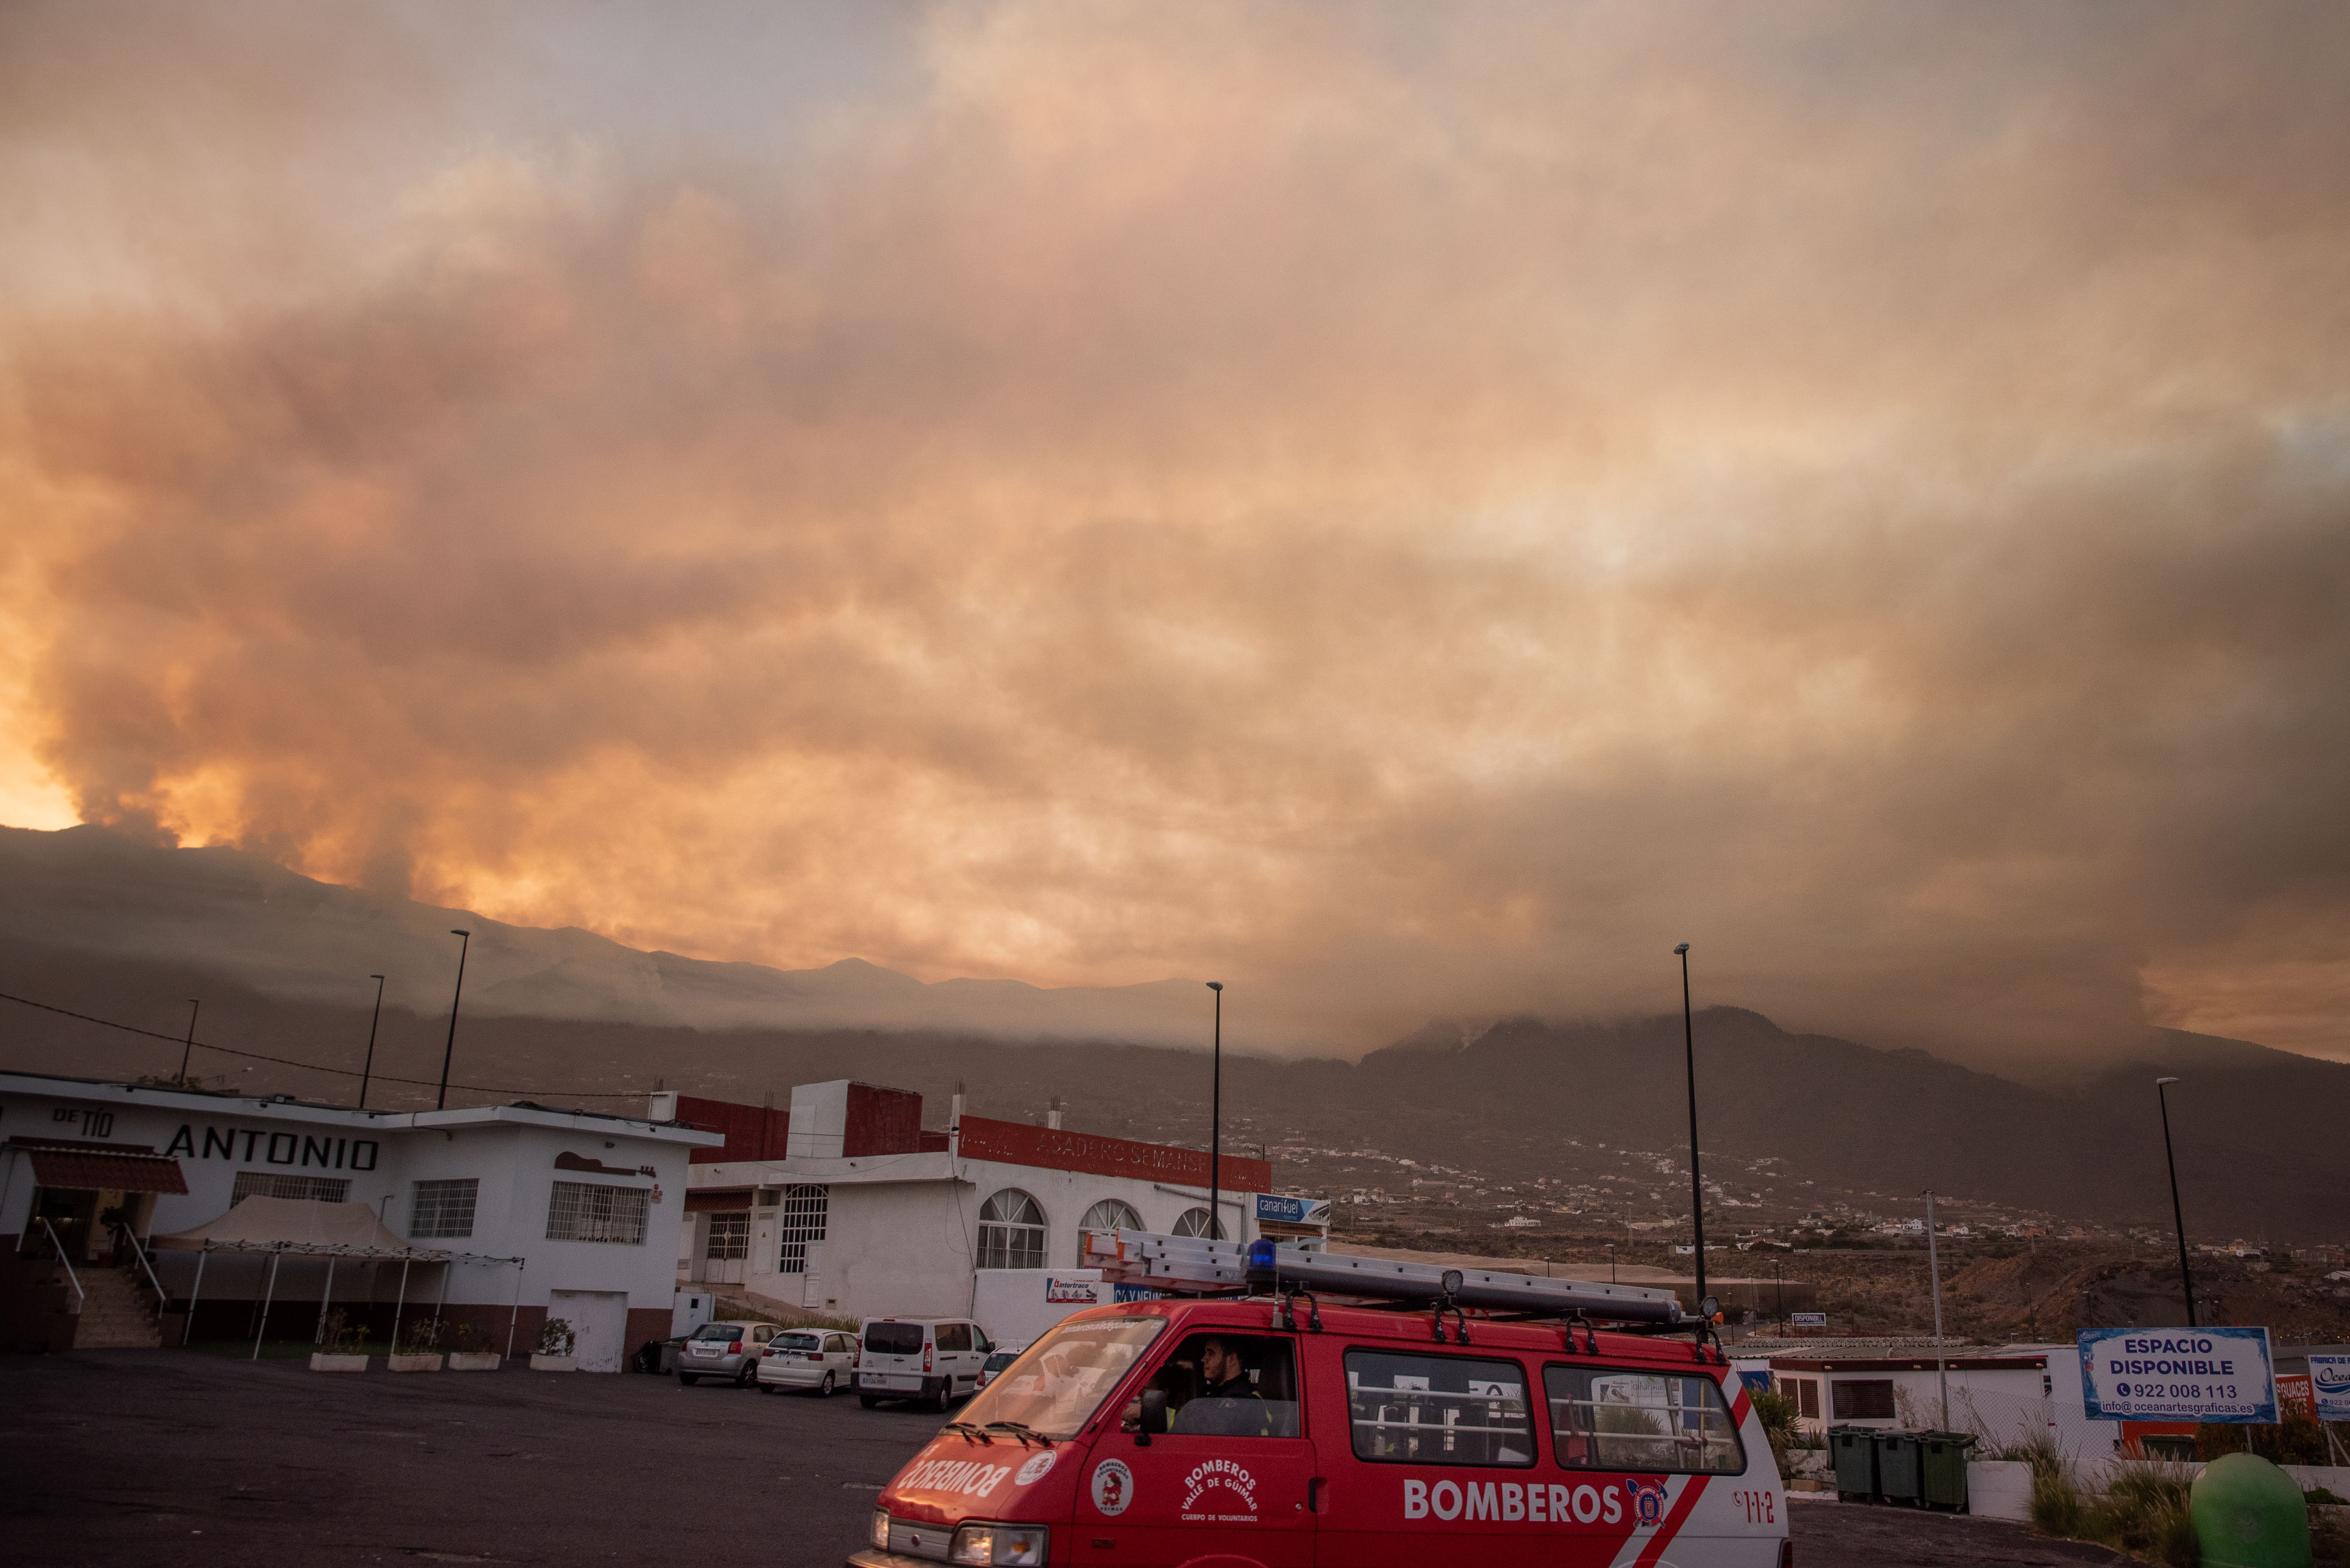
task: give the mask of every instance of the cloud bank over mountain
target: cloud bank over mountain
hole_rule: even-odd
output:
[[[14,793],[55,784],[83,819],[191,844],[226,843],[325,879],[685,954],[813,971],[852,954],[927,979],[979,973],[1097,989],[1214,973],[1272,1033],[1378,1043],[1441,1012],[1645,1013],[1677,997],[1669,945],[1696,942],[1700,989],[1789,1024],[1962,1053],[2095,1053],[2159,1023],[2350,1055],[2350,18],[2337,8],[2056,7],[1819,4],[1771,12],[1656,4],[1420,8],[1053,6],[529,10],[445,27],[400,7],[16,6],[0,19],[0,197],[26,219],[0,258],[0,698]]]

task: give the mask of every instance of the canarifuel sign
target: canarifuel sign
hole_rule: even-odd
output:
[[[2218,1423],[2273,1424],[2278,1420],[2277,1401],[2267,1330],[2262,1328],[2082,1330],[2078,1335],[2086,1414],[2094,1419],[2186,1420]]]

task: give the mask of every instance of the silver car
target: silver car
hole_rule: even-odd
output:
[[[786,1329],[775,1335],[757,1366],[756,1381],[763,1393],[773,1395],[790,1389],[809,1390],[825,1398],[851,1384],[857,1345],[856,1336],[846,1333],[818,1329]]]
[[[747,1321],[720,1321],[702,1324],[680,1348],[676,1372],[681,1385],[692,1386],[705,1377],[723,1378],[743,1388],[753,1385],[759,1362],[772,1338],[784,1330],[773,1324]]]

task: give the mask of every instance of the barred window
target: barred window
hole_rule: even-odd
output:
[[[1745,1469],[1744,1454],[1720,1386],[1711,1376],[1659,1370],[1551,1366],[1544,1370],[1556,1459],[1565,1469],[1738,1474]]]
[[[1367,1460],[1429,1465],[1526,1466],[1534,1463],[1534,1445],[1524,1373],[1516,1362],[1351,1349],[1344,1355],[1355,1454]]]
[[[473,1233],[478,1185],[478,1179],[420,1180],[413,1182],[409,1232],[411,1239],[444,1238],[470,1238]]]
[[[546,1239],[636,1245],[643,1244],[647,1226],[649,1189],[556,1180],[553,1184]]]
[[[1003,1189],[990,1197],[980,1211],[977,1268],[1038,1269],[1045,1267],[1045,1229],[1043,1212],[1031,1195],[1017,1189]]]
[[[350,1179],[280,1174],[263,1171],[240,1171],[234,1177],[232,1192],[232,1205],[248,1196],[265,1196],[281,1199],[340,1202],[348,1200]]]
[[[744,1211],[712,1212],[708,1219],[708,1231],[704,1252],[705,1260],[716,1262],[738,1261],[746,1257],[748,1245],[750,1215]]]
[[[789,1274],[806,1273],[807,1244],[826,1240],[828,1213],[828,1187],[821,1185],[795,1185],[785,1190],[779,1218],[780,1241],[778,1272]]]

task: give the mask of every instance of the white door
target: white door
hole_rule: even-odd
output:
[[[801,1306],[822,1310],[825,1301],[825,1242],[810,1241],[805,1244],[805,1269],[801,1278]]]
[[[578,1371],[620,1373],[624,1355],[629,1297],[625,1292],[550,1291],[546,1314],[551,1318],[562,1318],[569,1324],[576,1336],[575,1354]]]

